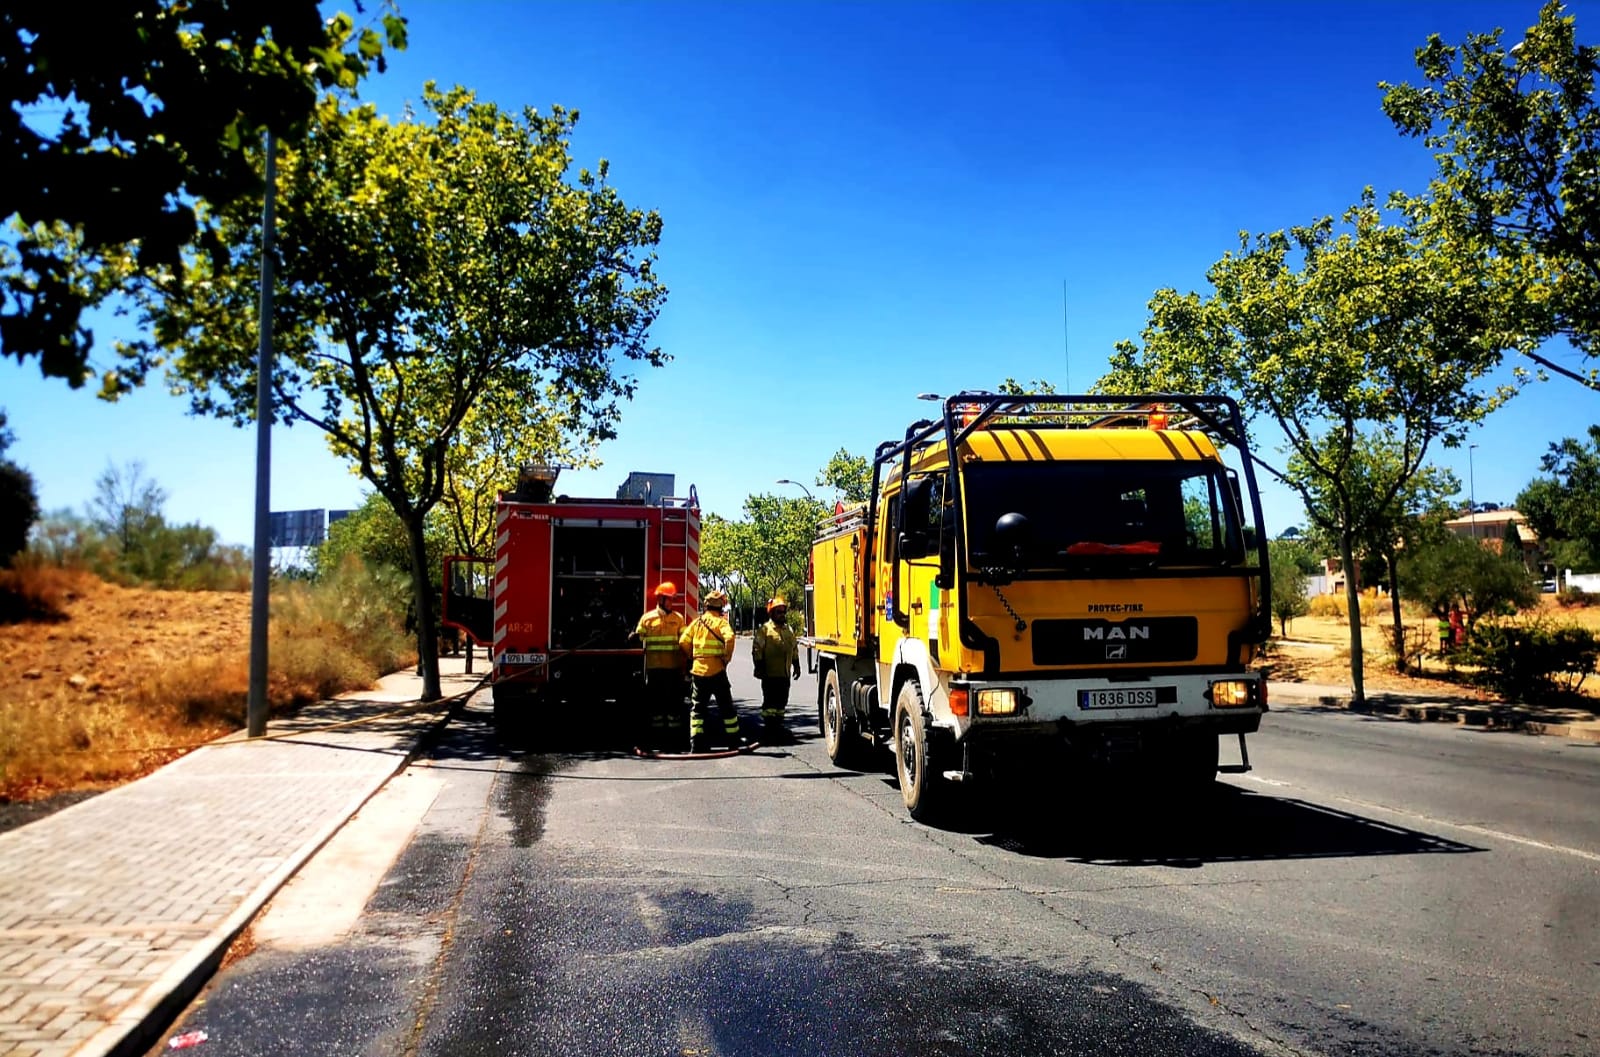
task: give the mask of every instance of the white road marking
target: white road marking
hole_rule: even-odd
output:
[[[1499,830],[1439,818],[1386,805],[1335,795],[1331,799],[1344,803],[1371,810],[1379,810],[1401,817],[1430,825],[1443,826],[1493,839],[1500,839],[1530,847],[1569,855],[1589,861],[1600,862],[1600,853],[1552,843]],[[1289,782],[1265,778],[1254,774],[1239,776],[1246,780],[1273,787],[1296,788]]]

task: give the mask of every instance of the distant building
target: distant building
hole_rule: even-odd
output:
[[[1507,540],[1507,526],[1513,526],[1520,546],[1520,555],[1525,567],[1531,570],[1540,570],[1544,562],[1544,555],[1536,532],[1527,524],[1525,516],[1515,509],[1500,509],[1472,513],[1448,520],[1443,524],[1458,536],[1476,540],[1482,545],[1496,553],[1502,553]]]

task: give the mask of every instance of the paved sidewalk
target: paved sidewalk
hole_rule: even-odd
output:
[[[1407,721],[1436,721],[1476,727],[1566,737],[1588,742],[1600,742],[1600,718],[1583,709],[1547,708],[1482,699],[1469,694],[1431,693],[1371,689],[1365,694],[1368,714],[1385,715]],[[1348,686],[1274,681],[1269,684],[1268,702],[1275,708],[1316,707],[1347,709],[1353,694]]]
[[[383,678],[378,689],[312,705],[269,724],[269,738],[248,740],[241,735],[207,745],[142,779],[0,835],[0,1057],[86,1057],[142,1053],[212,971],[231,941],[285,881],[405,764],[423,736],[446,719],[448,704],[406,709],[420,691],[420,678],[403,673]],[[463,675],[461,658],[442,661],[446,697],[474,686],[477,677]]]

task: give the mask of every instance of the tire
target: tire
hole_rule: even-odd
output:
[[[1167,783],[1174,793],[1187,797],[1206,797],[1214,790],[1219,762],[1219,735],[1207,732],[1191,732],[1178,735],[1170,745],[1163,764]]]
[[[937,819],[944,808],[949,795],[948,784],[936,770],[938,763],[931,751],[929,723],[924,711],[921,690],[914,680],[908,680],[897,695],[893,726],[893,735],[897,778],[905,805],[912,818],[919,822],[927,823]]]
[[[825,748],[830,761],[838,767],[855,770],[864,770],[866,751],[857,720],[843,701],[837,669],[830,669],[824,679],[819,706],[819,726],[823,735]]]

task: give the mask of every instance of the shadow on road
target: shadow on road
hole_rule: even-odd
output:
[[[1181,812],[1153,805],[1108,807],[1102,804],[1061,802],[1056,809],[994,827],[996,805],[971,805],[966,822],[987,818],[988,826],[957,825],[952,828],[974,833],[978,842],[1024,855],[1111,866],[1155,865],[1193,867],[1222,862],[1480,852],[1485,849],[1301,800],[1220,786],[1205,803],[1186,805]]]

